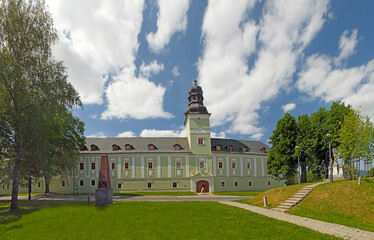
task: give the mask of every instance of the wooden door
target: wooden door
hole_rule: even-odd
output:
[[[209,192],[209,182],[205,180],[201,180],[197,182],[196,185],[196,192],[198,193],[205,192],[205,193]]]

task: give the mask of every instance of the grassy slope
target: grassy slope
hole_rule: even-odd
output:
[[[255,196],[263,192],[249,191],[244,191],[242,192],[215,192],[214,195],[222,195],[239,196]]]
[[[0,239],[94,239],[336,239],[333,237],[321,234],[311,230],[258,215],[244,210],[214,202],[118,202],[112,205],[104,207],[97,207],[89,203],[81,203],[42,201],[21,201],[20,205],[29,209],[10,215],[4,207],[9,207],[9,203],[2,201],[0,205],[0,229]],[[16,218],[4,221],[4,216],[15,216]]]
[[[373,180],[363,180],[363,184],[358,186],[357,181],[336,181],[333,183],[328,183],[317,186],[305,199],[289,211],[288,213],[340,224],[353,227],[371,231],[374,231],[374,184]]]
[[[265,192],[263,192],[252,198],[247,200],[240,200],[239,202],[245,203],[257,206],[263,207],[264,203],[263,202],[263,198],[266,194],[267,198],[268,206],[267,208],[274,208],[297,192],[303,187],[307,185],[314,184],[312,183],[304,183],[306,184],[296,185],[272,189]]]
[[[196,196],[197,194],[193,192],[135,192],[131,193],[114,193],[114,196]]]

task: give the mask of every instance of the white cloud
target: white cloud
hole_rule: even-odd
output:
[[[306,61],[303,69],[299,72],[297,84],[299,91],[306,92],[309,96],[322,99],[326,102],[338,101],[339,100],[352,105],[357,109],[361,109],[366,114],[370,116],[373,121],[374,119],[374,110],[372,106],[374,105],[374,100],[372,92],[374,89],[374,59],[363,65],[354,67],[346,68],[334,65],[334,64],[340,56],[349,56],[349,54],[343,54],[344,49],[339,46],[341,52],[337,58],[335,58],[325,55],[321,55],[315,54],[308,57]]]
[[[117,137],[136,137],[135,133],[131,131],[127,131],[117,134],[116,138]]]
[[[97,114],[93,114],[89,115],[90,118],[95,119],[97,118]]]
[[[282,109],[285,113],[291,111],[295,109],[296,105],[295,103],[289,103],[287,104],[282,106]]]
[[[357,39],[357,35],[358,33],[357,29],[354,29],[351,34],[352,35],[348,36],[349,32],[350,31],[344,31],[340,39],[339,44],[340,55],[336,58],[334,60],[335,64],[339,66],[340,65],[341,65],[342,60],[349,58],[351,55],[355,53],[355,49],[358,41]]]
[[[178,66],[174,66],[172,70],[172,74],[177,77],[177,76],[181,75],[180,74]]]
[[[216,132],[211,132],[211,138],[224,138],[222,139],[226,138],[226,133],[224,132],[214,133]]]
[[[97,133],[91,134],[85,137],[92,138],[107,138],[107,137],[102,131]]]
[[[157,85],[145,78],[141,77],[135,77],[134,72],[134,67],[130,67],[122,70],[118,76],[114,77],[114,80],[109,85],[105,91],[106,93],[108,104],[106,111],[101,114],[102,119],[108,119],[117,118],[121,119],[128,118],[140,119],[153,118],[172,118],[173,115],[163,110],[163,97],[166,89],[160,85]]]
[[[171,0],[158,0],[158,4],[159,10],[158,14],[157,27],[158,28],[156,33],[149,33],[146,38],[148,42],[150,49],[154,52],[160,52],[169,43],[170,39],[175,32],[181,31],[185,31],[187,27],[187,11],[189,7],[189,0],[177,0],[179,1]]]
[[[203,55],[198,62],[199,82],[203,89],[207,107],[212,114],[212,127],[230,122],[229,133],[249,134],[251,138],[260,139],[263,135],[264,129],[259,126],[259,114],[262,110],[262,103],[275,98],[281,89],[286,89],[292,82],[292,77],[296,70],[296,62],[302,56],[302,52],[322,27],[328,10],[329,1],[267,1],[262,12],[262,16],[258,25],[253,19],[248,18],[248,14],[255,4],[255,1],[218,1],[209,1],[204,18],[202,29],[205,47]],[[249,66],[247,62],[249,58],[255,59],[253,66]]]
[[[140,74],[145,77],[148,78],[152,75],[155,75],[164,70],[164,66],[163,63],[158,63],[156,59],[149,64],[147,66],[143,61],[142,64],[140,67]]]
[[[140,137],[186,137],[186,133],[185,129],[175,130],[163,130],[149,129],[145,129],[140,133]]]
[[[53,49],[55,55],[58,59],[63,60],[68,69],[69,79],[80,94],[83,103],[90,104],[102,104],[106,78],[107,73],[132,64],[134,60],[134,54],[137,50],[138,46],[138,36],[141,26],[144,1],[117,1],[83,0],[79,1],[69,0],[48,0],[48,4],[54,20],[54,25],[57,29],[60,41]]]

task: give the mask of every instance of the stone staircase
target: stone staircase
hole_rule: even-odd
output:
[[[306,186],[300,189],[299,191],[289,198],[284,202],[279,205],[275,208],[273,208],[271,209],[277,211],[281,212],[284,212],[290,209],[301,201],[318,185],[328,182],[328,181],[329,180],[325,181]]]

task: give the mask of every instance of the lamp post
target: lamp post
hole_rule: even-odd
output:
[[[333,181],[333,171],[332,166],[331,151],[331,135],[329,134],[325,135],[328,137],[329,141],[329,167],[328,169],[330,182],[332,183]],[[330,170],[331,168],[331,172]]]
[[[301,184],[300,167],[299,154],[299,152],[297,152],[298,162],[298,184]],[[300,146],[295,146],[295,148],[296,152],[297,150],[299,147]]]

